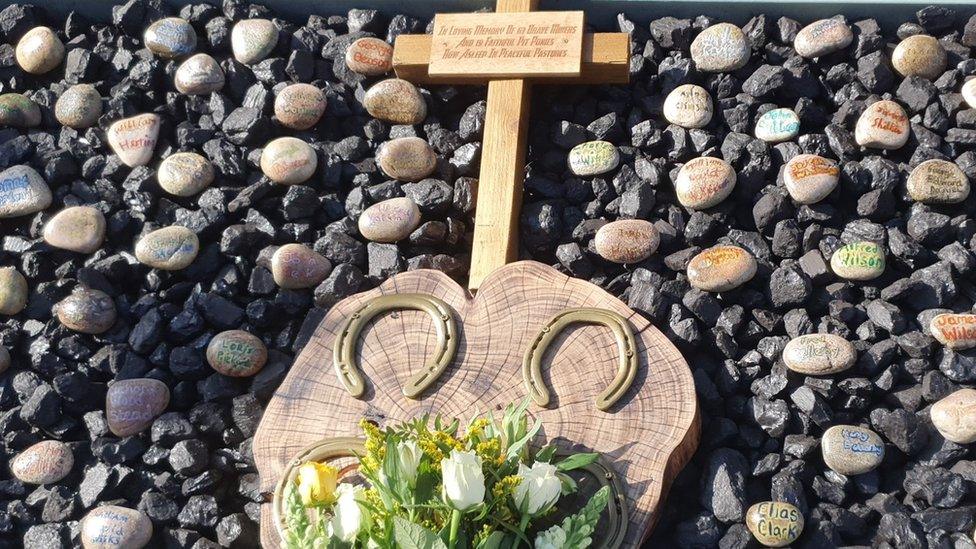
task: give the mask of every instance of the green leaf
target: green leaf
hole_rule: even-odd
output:
[[[477,545],[476,549],[500,549],[505,538],[504,532],[495,531]]]
[[[555,452],[557,448],[553,445],[547,445],[538,452],[535,457],[535,461],[539,462],[543,462],[550,463]]]
[[[412,523],[401,517],[394,517],[394,538],[399,548],[404,549],[447,549],[446,545],[437,534],[419,525]]]
[[[593,463],[598,459],[599,455],[598,453],[581,453],[572,455],[561,461],[556,464],[557,470],[565,472],[581,468],[589,465]]]

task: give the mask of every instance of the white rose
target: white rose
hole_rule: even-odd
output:
[[[400,473],[410,486],[414,486],[417,476],[418,469],[422,456],[422,452],[416,440],[400,441],[397,446],[398,453],[397,456]]]
[[[561,493],[562,485],[560,480],[556,474],[557,470],[556,466],[543,462],[535,462],[530,468],[520,463],[518,475],[522,480],[514,490],[513,498],[518,509],[525,509],[526,514],[534,516],[545,512],[555,504]]]
[[[339,485],[336,491],[337,499],[334,509],[334,515],[329,523],[331,536],[349,544],[355,540],[360,530],[369,523],[369,513],[359,504],[363,494],[363,487],[344,483]]]
[[[443,480],[443,494],[444,500],[458,510],[465,511],[483,502],[485,493],[485,484],[481,458],[472,451],[464,451],[452,450],[450,457],[441,461]]]
[[[565,545],[567,536],[565,532],[559,525],[555,525],[547,530],[539,533],[536,538],[534,545],[534,549],[562,549]]]

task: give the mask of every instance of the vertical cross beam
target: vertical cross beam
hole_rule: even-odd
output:
[[[520,209],[522,201],[531,83],[524,79],[493,80],[488,83],[487,103],[472,254],[468,288],[475,292],[488,274],[517,258]],[[496,12],[527,12],[537,9],[539,0],[497,0]]]

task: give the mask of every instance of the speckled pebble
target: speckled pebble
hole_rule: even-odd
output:
[[[804,518],[800,510],[794,505],[787,503],[767,501],[755,504],[749,508],[746,514],[746,525],[757,541],[761,544],[768,547],[784,547],[796,541],[802,533],[804,525]]]
[[[824,462],[830,469],[840,474],[848,476],[864,474],[877,468],[883,460],[885,453],[885,444],[879,435],[868,429],[850,425],[835,425],[826,430],[821,439],[821,451]]]
[[[757,261],[751,253],[741,247],[729,245],[719,245],[702,251],[690,260],[687,267],[688,282],[694,287],[708,292],[721,292],[731,290],[751,280],[757,272]]]
[[[739,27],[730,23],[719,23],[710,26],[703,30],[693,41],[690,48],[690,54],[698,70],[704,72],[729,72],[734,71],[746,65],[750,59],[751,51],[751,45],[745,35]]]
[[[271,269],[274,280],[279,287],[286,289],[301,289],[315,287],[327,277],[332,269],[332,265],[325,257],[302,244],[293,243],[284,245],[277,249],[271,259]]]
[[[130,167],[142,166],[148,164],[152,158],[160,129],[161,119],[157,114],[142,114],[114,122],[109,128],[107,135],[110,146],[124,164]]]
[[[51,28],[42,26],[33,28],[23,35],[16,45],[15,52],[15,57],[18,65],[27,73],[38,75],[50,72],[61,64],[65,56],[65,46]]]
[[[32,128],[38,126],[41,122],[41,115],[40,110],[37,104],[26,96],[19,93],[6,93],[0,95],[0,126],[10,126],[18,128]]]
[[[0,315],[5,315],[9,316],[16,315],[26,307],[28,294],[28,286],[27,281],[24,276],[13,267],[0,267]]]
[[[265,19],[248,19],[237,22],[234,26],[231,33],[231,47],[236,60],[246,65],[255,64],[265,59],[277,46],[279,33],[278,29],[272,21]]]
[[[382,75],[390,71],[392,67],[393,46],[380,39],[371,37],[364,37],[358,39],[349,46],[346,52],[345,61],[348,68],[355,72],[370,76]]]
[[[567,162],[572,173],[581,177],[589,177],[606,173],[612,171],[619,165],[620,159],[619,151],[615,145],[606,141],[588,141],[575,146],[569,151]]]
[[[798,203],[807,205],[817,203],[829,196],[838,185],[840,170],[836,162],[827,158],[812,154],[800,154],[789,160],[785,166],[783,173],[784,184],[792,199]]]
[[[10,469],[14,477],[24,483],[37,485],[57,483],[69,474],[74,465],[74,457],[70,447],[63,442],[55,440],[44,440],[30,446],[22,451],[10,461]]]
[[[862,114],[857,121],[855,129],[855,139],[858,144],[865,147],[883,149],[899,149],[907,143],[910,130],[909,119],[903,108],[899,104],[889,100],[882,100],[871,104]]]
[[[836,18],[817,20],[801,29],[795,37],[793,45],[797,53],[803,57],[810,58],[820,57],[843,49],[851,44],[854,37],[851,28],[842,20]]]
[[[141,511],[113,505],[104,505],[91,510],[84,518],[81,523],[81,541],[84,549],[141,549],[147,545],[152,537],[153,531],[153,523],[146,514]]]
[[[63,326],[71,330],[88,334],[100,334],[109,330],[115,323],[117,316],[115,304],[111,297],[101,290],[79,287],[54,307],[54,312]]]
[[[303,183],[313,176],[317,167],[317,156],[315,150],[306,142],[293,137],[281,137],[271,141],[264,147],[260,159],[260,165],[263,173],[273,182],[288,185]]]
[[[137,434],[148,428],[155,419],[167,408],[171,394],[166,384],[159,380],[147,378],[116,380],[110,384],[106,393],[106,417],[110,431],[118,437],[125,437]]]
[[[962,202],[970,195],[970,183],[965,173],[953,162],[940,159],[932,159],[923,162],[914,168],[908,178],[906,185],[909,196],[915,201],[927,204],[952,204]]]
[[[892,65],[896,71],[904,77],[915,76],[930,79],[936,79],[945,71],[947,62],[947,54],[945,49],[936,37],[926,35],[914,35],[906,38],[899,43],[894,50],[891,57]]]
[[[186,60],[178,67],[174,77],[174,85],[179,92],[188,95],[205,95],[221,90],[225,82],[225,76],[219,64],[212,56],[200,52]]]
[[[288,85],[277,94],[274,104],[274,113],[279,123],[288,128],[298,130],[306,130],[316,125],[322,117],[327,107],[327,100],[324,92],[319,88],[310,84],[297,83]]]
[[[651,222],[645,220],[629,219],[624,219],[611,222],[604,225],[597,231],[594,241],[594,247],[598,254],[605,259],[614,263],[627,264],[640,262],[647,258],[656,251],[660,242],[660,236],[658,231]]]
[[[707,90],[700,86],[692,84],[684,84],[674,89],[666,98],[663,105],[663,113],[668,122],[682,127],[691,129],[704,127],[711,121],[713,114],[713,107],[711,97]]]
[[[376,83],[367,91],[363,99],[363,104],[369,114],[378,119],[396,124],[404,124],[411,125],[421,123],[427,116],[427,105],[419,90],[411,83],[405,80],[393,78]]]
[[[962,388],[945,397],[933,404],[930,410],[930,417],[933,425],[945,439],[960,444],[968,444],[976,442],[976,390],[969,388]]]
[[[730,164],[721,158],[709,157],[699,157],[690,160],[681,166],[675,181],[675,191],[679,202],[685,207],[700,210],[712,207],[720,203],[732,193],[737,179],[735,171]]]
[[[157,55],[164,58],[172,58],[190,54],[195,50],[197,43],[196,32],[190,23],[184,19],[176,17],[168,17],[156,21],[147,27],[143,37],[143,42],[148,49]]]
[[[54,114],[60,124],[77,129],[84,129],[94,126],[103,112],[102,99],[100,94],[92,84],[77,84],[67,89],[58,99],[55,105]]]
[[[43,210],[50,206],[53,199],[51,191],[43,177],[35,170],[28,166],[14,166],[0,173],[0,219],[18,217],[32,214]]]
[[[381,146],[376,156],[376,160],[380,167],[387,176],[400,181],[418,181],[433,173],[437,166],[437,157],[434,151],[427,141],[421,138],[412,136],[392,139]]]
[[[140,262],[151,267],[162,270],[173,271],[184,269],[190,265],[198,254],[200,245],[197,235],[188,228],[181,226],[169,226],[150,232],[139,239],[135,247],[135,255]]]
[[[201,155],[191,152],[179,152],[171,155],[164,159],[157,170],[157,180],[161,188],[168,193],[176,196],[187,197],[194,195],[209,187],[215,177],[215,171],[211,162]]]
[[[958,351],[976,347],[976,314],[970,313],[942,313],[932,318],[929,324],[929,330],[935,338],[947,348]]]
[[[870,242],[858,242],[845,245],[835,251],[831,257],[830,265],[832,270],[837,276],[849,280],[867,281],[878,277],[884,272],[886,264],[884,251],[878,244]]]
[[[268,359],[268,350],[264,343],[257,337],[247,331],[239,330],[229,330],[216,334],[206,348],[206,358],[212,368],[223,375],[234,377],[247,377],[252,376],[262,369]]]
[[[857,358],[857,353],[853,345],[842,337],[832,334],[809,334],[796,337],[789,341],[783,350],[782,357],[784,362],[789,369],[799,373],[810,375],[827,375],[844,371],[853,366]]]
[[[59,212],[45,224],[43,231],[43,237],[46,243],[54,247],[85,254],[91,254],[100,248],[105,238],[106,222],[104,215],[96,208],[89,206],[72,206]]]
[[[358,227],[362,236],[370,241],[388,243],[396,242],[406,238],[421,224],[421,213],[418,206],[408,197],[398,197],[385,200],[372,205],[365,209],[358,220]]]

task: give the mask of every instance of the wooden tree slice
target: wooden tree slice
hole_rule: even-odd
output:
[[[623,478],[631,516],[624,547],[635,547],[649,534],[673,477],[684,467],[696,449],[700,429],[694,383],[685,360],[663,334],[618,299],[589,282],[568,277],[541,263],[525,261],[506,265],[488,277],[475,298],[441,271],[422,270],[399,274],[373,290],[352,296],[335,305],[322,321],[268,405],[252,444],[263,493],[271,493],[288,462],[303,448],[325,437],[360,435],[359,420],[367,417],[383,426],[431,412],[467,421],[473,414],[500,410],[509,403],[522,401],[527,395],[522,376],[522,359],[528,345],[547,321],[566,308],[591,307],[613,310],[627,318],[637,338],[639,369],[631,389],[606,412],[599,411],[593,401],[612,381],[620,363],[616,341],[607,327],[575,324],[565,329],[546,352],[543,376],[553,393],[549,408],[530,407],[530,411],[543,422],[540,444],[553,441],[570,450],[600,452]],[[374,297],[397,293],[424,293],[440,298],[455,311],[460,338],[456,357],[437,382],[413,401],[403,396],[402,389],[413,372],[424,365],[437,345],[430,315],[420,311],[393,312],[378,317],[363,331],[358,349],[360,367],[366,382],[362,400],[351,397],[334,372],[332,347],[337,332],[350,313]],[[262,542],[265,548],[279,546],[268,503],[262,509]]]

